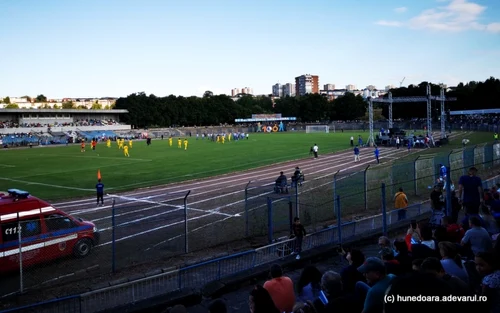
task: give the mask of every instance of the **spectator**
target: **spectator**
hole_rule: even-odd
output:
[[[421,266],[424,260],[425,259],[414,259],[412,263],[412,270],[417,272],[421,270]]]
[[[292,226],[292,234],[295,238],[295,248],[294,252],[297,253],[296,260],[300,259],[300,255],[301,251],[303,238],[306,234],[306,231],[304,227],[301,223],[299,217],[295,217],[294,219],[294,223]]]
[[[398,209],[398,221],[402,220],[406,218],[406,213],[408,205],[408,199],[402,188],[399,188],[399,190],[394,196],[394,206],[397,211]]]
[[[415,272],[408,275],[396,278],[388,289],[387,292],[388,299],[395,299],[396,297],[421,296],[448,296],[452,293],[452,289],[447,283],[430,273]],[[437,312],[438,309],[449,312],[465,312],[461,310],[454,310],[457,306],[450,302],[402,301],[386,301],[384,307],[383,313],[421,312],[431,309]]]
[[[442,226],[446,228],[447,235],[448,241],[455,243],[460,243],[465,233],[465,230],[459,225],[454,222],[453,221],[451,217],[445,216],[442,219]]]
[[[344,296],[341,276],[337,273],[333,271],[329,271],[322,275],[321,284],[321,289],[320,296],[314,302],[314,307],[318,313],[324,313],[336,311],[346,313],[359,313],[361,309],[354,300]]]
[[[410,225],[405,238],[409,251],[411,251],[413,259],[424,259],[428,257],[439,257],[439,254],[436,248],[436,244],[432,236],[432,230],[429,226],[425,225],[421,228],[417,228],[414,230],[411,225]],[[416,235],[419,240],[417,243],[412,243],[413,235]]]
[[[462,224],[466,229],[469,225],[468,221],[470,216],[479,216],[479,209],[483,201],[483,197],[482,180],[477,176],[477,169],[474,167],[470,167],[468,175],[461,176],[459,180],[459,184],[458,197],[460,202],[463,206],[465,210],[465,217],[462,222]]]
[[[289,277],[283,276],[283,274],[281,266],[277,264],[272,265],[270,270],[271,280],[269,280],[264,283],[264,287],[269,293],[276,306],[280,312],[292,312],[295,302],[295,296],[293,282]]]
[[[355,290],[355,286],[358,281],[365,282],[365,278],[357,269],[363,264],[365,260],[365,256],[361,251],[356,249],[352,249],[346,256],[346,260],[348,261],[349,265],[341,270],[341,276],[343,285],[343,289],[345,293],[350,294],[354,294]]]
[[[489,234],[486,229],[481,226],[481,222],[479,218],[475,216],[471,216],[469,219],[470,229],[466,231],[464,236],[461,242],[463,246],[467,245],[470,246],[471,251],[475,255],[481,252],[485,252],[491,250],[493,247],[491,238]]]
[[[227,313],[227,307],[225,302],[221,299],[216,299],[211,302],[208,307],[208,313]]]
[[[481,294],[488,297],[488,304],[490,307],[490,312],[500,312],[500,273],[498,260],[496,260],[495,255],[489,252],[479,252],[475,258],[476,268],[479,273],[483,277],[481,289]]]
[[[462,261],[460,254],[458,253],[458,249],[457,245],[450,242],[440,242],[439,245],[440,254],[442,258],[441,263],[443,267],[445,272],[450,275],[455,276],[462,280],[464,283],[468,283],[469,279],[468,274]]]
[[[175,305],[175,306],[171,308],[168,312],[171,313],[188,313],[188,312],[185,306],[181,305]]]
[[[392,245],[390,240],[389,238],[385,236],[380,236],[378,240],[378,245],[381,250],[386,247],[392,249]]]
[[[359,272],[364,274],[368,284],[361,282],[356,283],[356,288],[359,293],[359,300],[364,301],[364,306],[363,313],[382,312],[385,292],[390,285],[395,276],[391,274],[387,274],[384,262],[378,258],[371,257],[366,259],[365,263],[357,269]]]
[[[305,267],[300,276],[299,280],[297,284],[297,289],[298,299],[302,302],[312,301],[318,297],[320,292],[321,288],[320,284],[322,275],[320,271],[313,265],[308,265],[310,266]]]
[[[441,211],[443,207],[443,195],[441,189],[442,188],[438,185],[435,185],[433,190],[430,195],[431,205],[432,210]]]
[[[294,307],[293,313],[317,313],[317,311],[311,301],[308,301],[304,303],[297,303]]]
[[[283,313],[275,305],[271,296],[267,290],[258,284],[250,293],[249,298],[249,309],[251,313]]]
[[[398,261],[394,259],[394,253],[392,249],[388,248],[385,248],[380,251],[381,260],[382,259],[384,263],[386,268],[386,272],[389,274],[399,275],[401,272],[400,265]]]
[[[454,189],[451,194],[452,195],[451,198],[452,199],[451,204],[451,211],[452,209],[451,216],[449,222],[455,224],[458,222],[458,216],[461,209],[461,207],[459,199],[457,197],[456,192]]]
[[[434,238],[436,243],[438,244],[441,242],[449,241],[448,240],[447,228],[442,225],[438,225],[434,231]]]
[[[441,261],[436,258],[427,258],[422,262],[421,270],[425,272],[431,273],[444,280],[449,284],[453,291],[452,295],[471,295],[472,293],[469,287],[463,280],[458,277],[446,273]]]
[[[401,238],[394,241],[394,247],[397,253],[394,258],[400,263],[402,273],[411,272],[412,268],[412,259],[405,241]]]

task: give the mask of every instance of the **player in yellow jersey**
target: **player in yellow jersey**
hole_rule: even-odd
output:
[[[171,137],[168,138],[168,143],[171,148],[173,143],[173,138]]]
[[[133,146],[133,142],[131,138],[128,142],[129,147],[132,148]]]
[[[181,138],[178,138],[177,143],[178,143],[178,147],[179,149],[182,148],[182,142]]]
[[[129,151],[128,153],[129,148],[126,144],[125,146],[123,146],[124,155],[125,157],[129,157]]]
[[[108,138],[106,142],[106,145],[109,149],[111,146],[111,140]]]
[[[221,143],[224,144],[225,142],[225,136],[223,136],[225,135],[221,136]]]
[[[231,141],[231,133],[228,133],[228,141]]]
[[[118,147],[119,149],[123,149],[123,143],[122,139],[117,139]]]
[[[188,144],[188,140],[186,139],[184,139],[184,150],[187,150]]]
[[[221,136],[217,135],[216,140],[217,144],[218,143],[220,142],[220,137]]]

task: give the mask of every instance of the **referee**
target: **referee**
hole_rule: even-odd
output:
[[[96,185],[97,203],[98,206],[100,200],[101,202],[102,207],[104,205],[103,201],[104,189],[104,185],[101,181],[101,179],[98,179],[98,183]]]

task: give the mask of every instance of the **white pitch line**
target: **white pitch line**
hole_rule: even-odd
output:
[[[169,227],[174,226],[185,223],[185,219],[166,225],[160,226],[153,229],[141,232],[134,234],[121,238],[116,241],[121,241],[121,240],[133,238],[141,235],[146,234],[152,231],[163,229]],[[214,213],[205,214],[200,216],[189,218],[188,217],[187,222],[214,215]],[[226,219],[232,218],[239,215],[246,213],[244,211],[233,215],[227,214]],[[305,190],[299,193],[299,194],[330,184],[330,183],[323,184],[310,189]],[[241,200],[218,208],[215,209],[220,209],[231,205],[241,203],[246,200]],[[348,167],[342,170],[345,171],[357,167],[361,164],[365,164],[361,162],[355,165]],[[273,193],[272,192],[262,193],[262,194],[251,197],[250,199]],[[206,226],[222,221],[220,220],[215,222],[206,224]],[[127,222],[127,224],[135,223],[135,220]],[[106,242],[101,245],[106,245],[112,242]],[[369,161],[365,161],[364,163],[373,162],[373,160]],[[113,229],[110,227],[103,230],[108,230]],[[210,201],[208,200],[203,200],[198,202]],[[165,211],[159,214],[167,214]],[[141,220],[149,218],[148,217],[144,218],[141,218]],[[156,201],[152,203],[158,204]],[[250,211],[256,210],[255,208]],[[278,199],[277,202],[282,199]],[[170,212],[175,211],[174,209]]]
[[[211,178],[207,180],[203,180],[196,182],[189,182],[189,186],[204,185],[206,186],[207,183],[214,184],[212,183],[222,181],[227,182],[228,175],[230,175],[234,178],[240,177],[241,180],[243,176],[248,183],[248,179],[247,178],[249,174],[254,174],[266,173],[271,172],[276,173],[276,169],[269,168],[270,164],[263,169],[257,170],[248,169],[240,173],[228,173],[215,178]],[[352,151],[349,150],[348,152],[343,152],[318,158],[320,159],[317,160],[325,162],[332,159],[335,160],[339,157],[343,157],[345,155],[352,155]],[[52,204],[55,206],[60,206],[61,208],[65,208],[64,204],[72,204],[84,202],[94,202],[96,198],[86,198],[88,199],[83,199],[64,202],[56,203]],[[185,188],[186,183],[179,182],[177,186],[168,186],[160,188],[155,188],[153,191],[156,192],[168,190],[178,188]],[[140,191],[127,194],[129,196],[135,196],[152,192],[150,189],[145,191]],[[286,163],[293,162],[310,162],[313,164],[311,159],[307,158],[296,160],[286,161]],[[205,173],[209,173],[208,172],[198,172],[191,175],[199,175]],[[175,177],[171,179],[186,177],[185,175]],[[118,188],[123,186],[119,186]]]
[[[175,193],[179,193],[201,189],[206,189],[208,183],[211,187],[221,185],[225,185],[228,183],[240,182],[249,183],[248,175],[240,175],[240,178],[235,177],[234,179],[227,179],[227,177],[220,178],[208,181],[201,181],[190,184],[186,187],[197,185],[201,185],[198,187],[192,187],[187,189],[174,191]],[[73,207],[78,207],[84,205],[85,202],[94,203],[95,199],[92,198],[60,203],[55,203],[54,206],[58,206],[62,209]],[[177,188],[186,188],[185,184],[174,186],[158,189],[143,191],[130,194],[128,196],[147,194],[153,192],[157,193],[159,191]],[[309,168],[314,168],[318,165],[325,164],[331,161],[331,158],[319,158],[318,162],[312,161],[301,168],[306,171]],[[274,175],[276,174],[276,169],[268,169],[260,171],[263,175],[252,176],[253,180],[271,179],[270,172]],[[347,160],[351,156],[343,155],[333,160],[336,161]],[[385,150],[381,154],[382,156],[386,154],[392,154],[393,152],[389,150]],[[212,193],[213,191],[225,189],[224,187],[219,189],[212,189],[205,193]],[[199,195],[204,193],[192,194],[191,196]],[[213,181],[221,181],[217,183],[210,183]],[[151,197],[161,197],[157,194]],[[324,170],[330,169],[328,168]],[[70,205],[63,205],[68,204]]]
[[[0,167],[11,168],[17,167],[15,165],[1,164],[0,163]]]
[[[141,200],[148,199],[152,199],[156,197],[165,196],[163,195],[156,195],[150,196],[146,198],[133,198],[116,195],[112,196],[114,197],[121,198],[131,201],[126,203],[122,203],[119,205],[128,205],[132,202],[144,202],[152,204],[157,204],[160,202],[146,201]],[[190,202],[190,206],[226,197],[232,195],[237,194],[242,192],[242,190],[238,190],[233,192],[223,194],[223,195],[207,198],[194,202]],[[101,209],[112,207],[110,206],[106,206],[89,209],[84,209],[70,212],[73,214],[78,214],[93,213],[103,210]],[[146,211],[148,208],[141,208],[143,209],[128,211],[124,213],[120,213],[119,216],[129,215]],[[199,196],[204,194],[213,193],[214,191],[226,189],[224,188],[217,188],[195,194],[192,196]],[[184,196],[170,199],[163,201],[166,202],[180,200],[184,198]],[[96,219],[92,219],[93,222],[103,220],[109,219],[111,217],[107,216],[100,218]],[[210,210],[202,210],[188,207],[189,210],[205,212],[210,212]],[[326,169],[333,169],[342,166],[337,164]],[[324,171],[324,169],[318,171],[307,173],[310,175]],[[329,176],[332,174],[325,175],[311,180],[315,180]],[[275,183],[268,183],[263,186],[270,186]],[[196,189],[205,188],[205,186],[194,188]],[[171,205],[171,207],[179,208],[179,206]],[[220,209],[227,206],[222,206],[215,209]],[[220,215],[225,215],[218,212],[213,212]],[[168,212],[174,212],[179,210],[172,210]],[[249,197],[249,199],[253,199],[257,197]],[[151,207],[151,209],[157,208],[157,206]],[[359,166],[361,164],[358,164],[353,167]],[[163,204],[165,206],[169,206],[169,205]],[[226,216],[232,216],[231,214]]]
[[[39,156],[54,156],[58,157],[77,158],[89,158],[87,159],[94,158],[103,159],[120,160],[124,160],[125,158],[126,157],[106,157],[86,155],[82,155],[78,156],[79,155],[59,154],[39,154]],[[135,158],[131,157],[133,158],[126,158],[127,160],[132,161],[136,161],[151,162],[154,160],[150,159],[145,159]]]

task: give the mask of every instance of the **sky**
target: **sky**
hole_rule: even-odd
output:
[[[491,76],[500,77],[500,1],[494,0],[285,0],[180,0],[0,0],[0,96],[35,96],[42,93],[49,98],[78,97],[122,97],[139,91],[160,96],[170,95],[201,96],[206,89],[218,94],[229,94],[232,88],[252,87],[255,94],[270,94],[273,84],[293,82],[295,77],[304,74],[319,75],[320,86],[330,83],[341,89],[351,83],[362,89],[370,84],[382,89],[388,85],[399,86],[404,77],[403,86],[424,81],[454,85],[472,80],[483,81]]]

